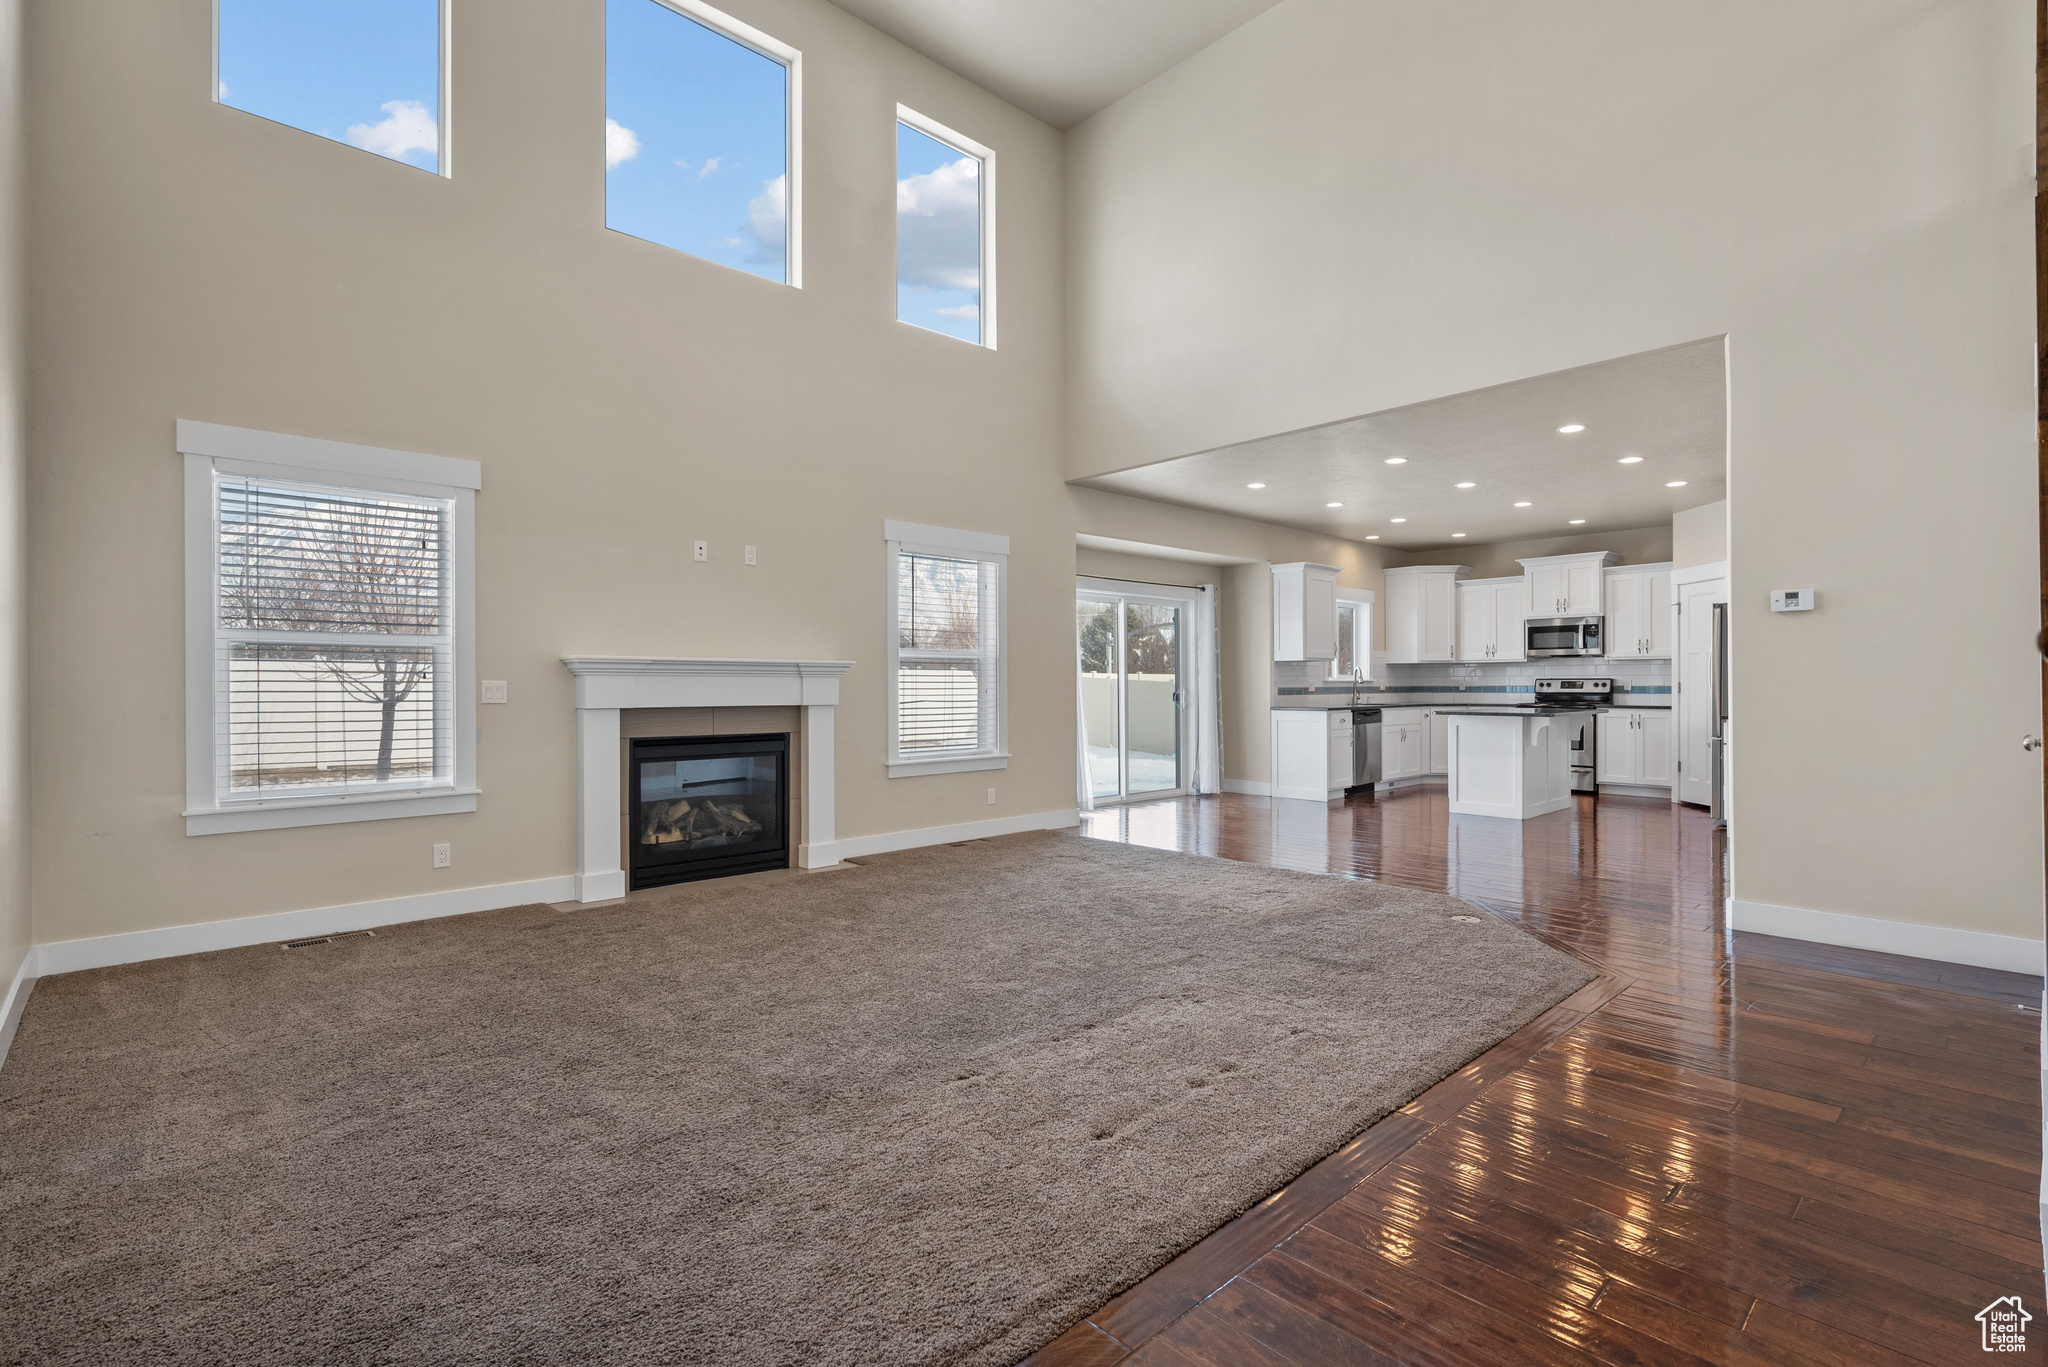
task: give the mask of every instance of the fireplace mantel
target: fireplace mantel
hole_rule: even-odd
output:
[[[627,709],[656,708],[794,706],[802,709],[802,770],[797,776],[802,821],[795,852],[798,867],[820,867],[837,862],[833,855],[835,718],[840,678],[855,662],[837,661],[586,656],[563,658],[575,680],[578,729],[578,901],[590,902],[624,895],[627,878],[620,861],[621,811],[620,711]]]

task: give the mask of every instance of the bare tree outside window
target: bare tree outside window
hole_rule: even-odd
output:
[[[234,636],[228,655],[231,729],[235,731],[234,787],[259,787],[432,776],[438,750],[430,708],[446,627],[447,506],[440,500],[252,480],[227,480],[220,491],[220,627]]]

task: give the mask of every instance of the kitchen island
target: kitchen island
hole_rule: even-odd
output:
[[[1448,793],[1450,813],[1524,820],[1572,806],[1569,747],[1564,729],[1552,720],[1568,713],[1583,715],[1585,708],[1473,705],[1436,707],[1448,720]]]

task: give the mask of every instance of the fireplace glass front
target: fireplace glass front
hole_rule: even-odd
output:
[[[788,866],[787,809],[788,735],[750,735],[632,740],[629,828],[631,886],[636,889],[717,876]]]

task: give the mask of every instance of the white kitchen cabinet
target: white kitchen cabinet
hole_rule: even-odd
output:
[[[1597,783],[1606,784],[1670,787],[1673,780],[1673,723],[1670,711],[1658,709],[1614,709],[1598,715]]]
[[[1390,568],[1384,571],[1386,588],[1386,660],[1390,663],[1451,662],[1458,658],[1458,584],[1471,573],[1468,566],[1416,566]]]
[[[1382,782],[1423,777],[1428,766],[1428,719],[1422,709],[1386,709],[1382,714]]]
[[[1524,568],[1527,587],[1527,615],[1534,618],[1603,614],[1603,572],[1620,558],[1614,552],[1593,552],[1574,555],[1532,558],[1517,561]]]
[[[1527,592],[1524,578],[1519,577],[1470,581],[1458,584],[1459,650],[1458,659],[1465,662],[1499,662],[1524,660],[1524,606]]]
[[[1332,660],[1336,655],[1336,567],[1309,562],[1272,564],[1274,599],[1274,661]]]
[[[1429,711],[1426,723],[1427,747],[1426,772],[1434,777],[1448,774],[1449,740],[1448,736],[1449,716]]]
[[[1353,773],[1353,729],[1350,709],[1293,708],[1272,710],[1272,796],[1323,801],[1341,799]]]
[[[1671,603],[1671,570],[1669,564],[1609,569],[1605,574],[1605,653],[1608,658],[1672,658],[1675,616]]]

